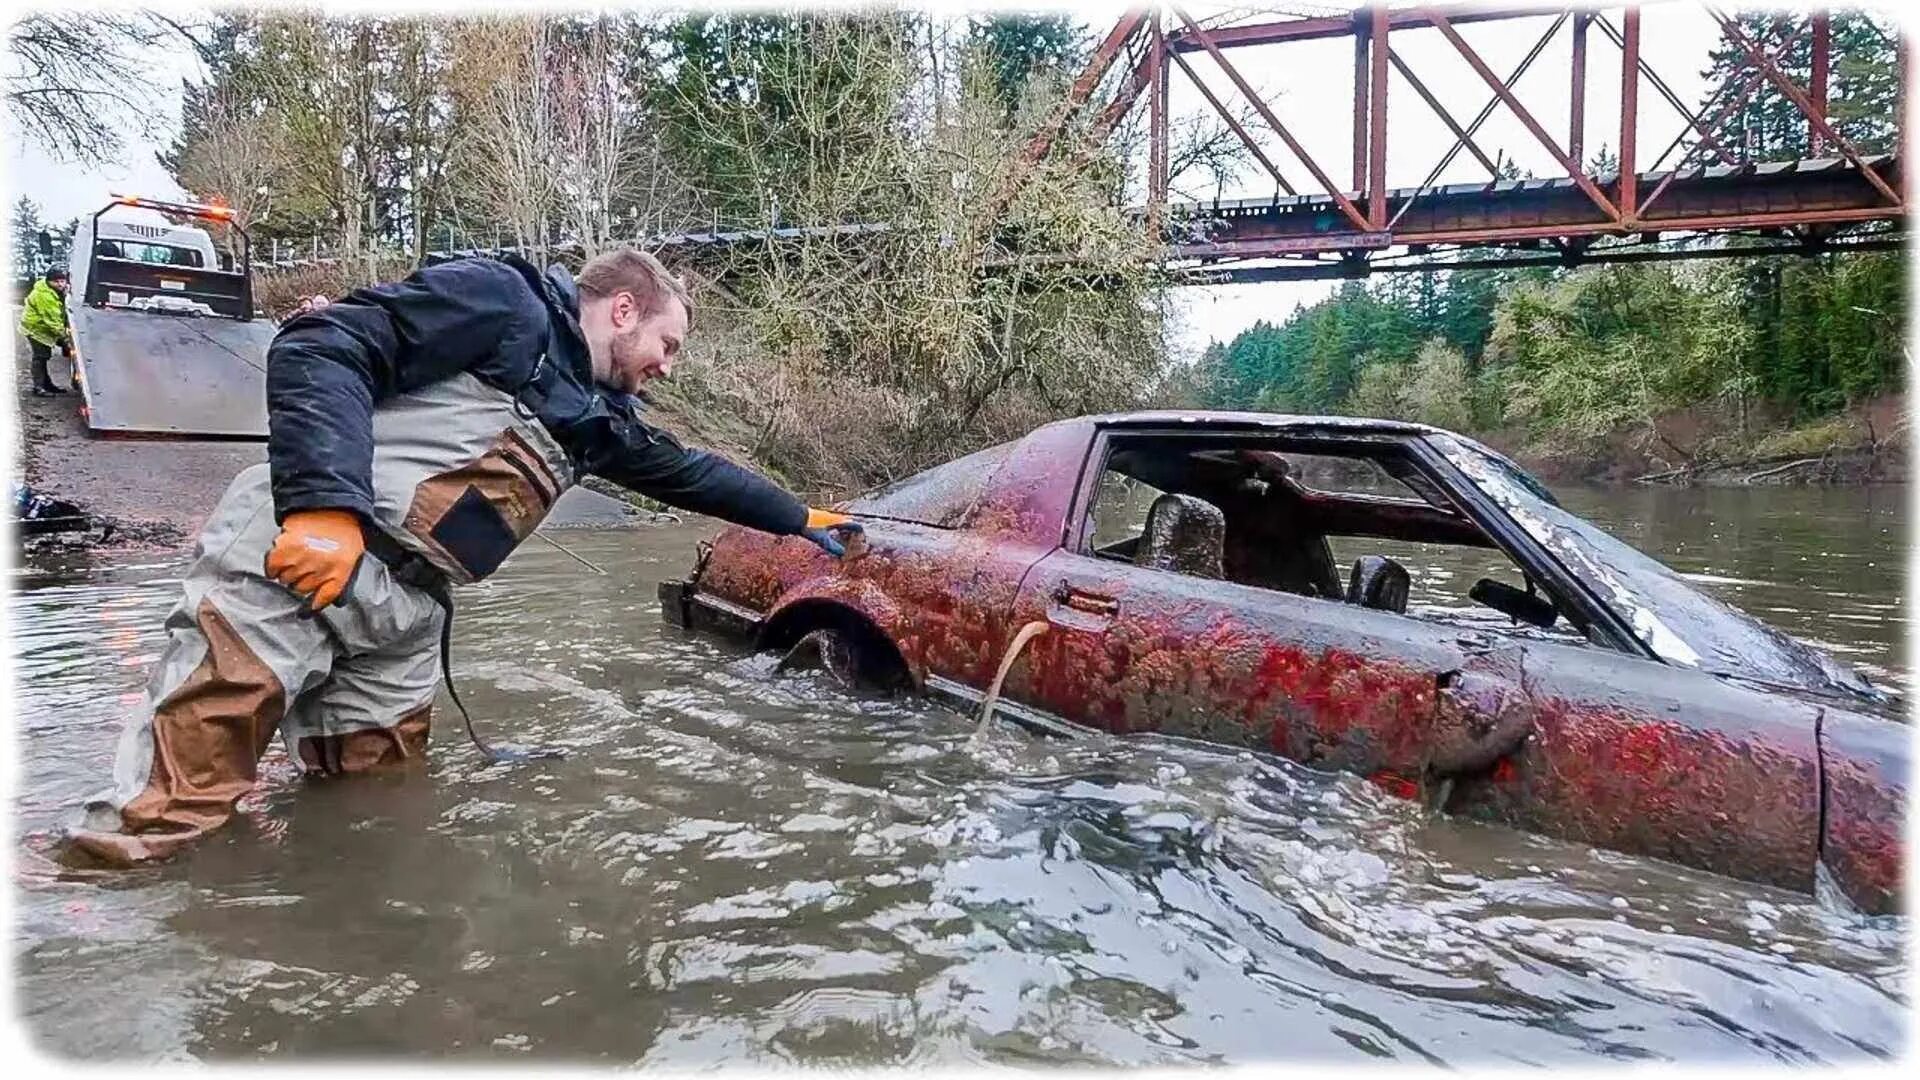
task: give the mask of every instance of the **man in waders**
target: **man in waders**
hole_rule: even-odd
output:
[[[843,551],[830,530],[858,530],[846,517],[811,509],[774,483],[711,454],[687,448],[641,420],[635,392],[647,380],[668,375],[690,326],[691,300],[685,288],[648,254],[622,249],[593,258],[574,279],[559,266],[543,272],[517,259],[472,258],[443,263],[300,313],[281,328],[268,353],[269,459],[235,478],[204,526],[181,600],[166,619],[170,639],[119,742],[111,789],[89,803],[69,838],[74,849],[118,866],[163,858],[223,824],[255,782],[257,763],[276,731],[308,776],[331,776],[420,761],[427,746],[431,705],[446,662],[450,585],[481,581],[531,535],[562,492],[587,473],[677,506],[776,534],[805,536],[836,557]]]

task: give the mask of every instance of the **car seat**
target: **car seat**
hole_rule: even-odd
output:
[[[1356,560],[1351,571],[1345,601],[1358,606],[1404,614],[1407,608],[1410,589],[1410,577],[1404,567],[1392,559],[1376,555],[1366,555]]]
[[[1133,561],[1136,566],[1216,579],[1222,578],[1225,520],[1222,511],[1212,504],[1190,495],[1163,494],[1156,499],[1149,510],[1144,531],[1135,550]]]

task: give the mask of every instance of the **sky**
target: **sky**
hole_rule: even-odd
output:
[[[1227,56],[1307,151],[1342,188],[1351,184],[1353,54],[1350,38],[1228,50]],[[8,203],[23,193],[42,206],[45,219],[58,221],[99,208],[116,192],[178,198],[183,194],[154,157],[167,138],[132,138],[116,161],[102,167],[76,167],[16,139],[10,131],[6,151]],[[1211,341],[1226,341],[1261,319],[1278,323],[1297,307],[1330,295],[1336,283],[1314,282],[1183,288],[1175,292],[1174,356],[1193,358]],[[1717,36],[1709,14],[1691,2],[1655,2],[1644,6],[1642,55],[1682,101],[1696,105],[1707,89],[1701,75]],[[1440,159],[1454,139],[1396,70],[1389,73],[1388,187],[1416,186]],[[1395,31],[1392,46],[1463,125],[1492,96],[1489,88],[1437,30]],[[1571,24],[1560,28],[1516,88],[1516,95],[1564,148],[1568,138]],[[1589,32],[1585,156],[1619,143],[1620,50],[1596,27]],[[1505,76],[1554,20],[1535,18],[1459,26],[1460,33],[1494,71]],[[1500,106],[1475,138],[1484,150],[1547,177],[1564,171],[1505,106]],[[179,80],[199,74],[199,62],[183,45],[150,56],[147,82],[156,128],[169,133],[178,122]],[[1643,80],[1640,95],[1639,145],[1643,170],[1683,128],[1682,118]],[[1263,168],[1250,161],[1236,183],[1217,192],[1196,175],[1175,181],[1187,197],[1266,197],[1275,191]],[[1194,5],[1188,8],[1199,20],[1227,10],[1247,22],[1343,10],[1345,5]],[[1317,191],[1313,177],[1257,117],[1250,131],[1298,191]],[[1177,66],[1171,76],[1170,100],[1175,123],[1211,110]],[[1186,56],[1197,74],[1230,106],[1243,99],[1204,52]],[[1450,183],[1485,179],[1485,171],[1464,152],[1435,182]],[[1096,40],[1110,26],[1119,8],[1094,6],[1076,11]],[[1621,15],[1616,8],[1606,13],[1617,28]]]
[[[42,207],[42,220],[59,222],[100,209],[115,193],[174,199],[185,195],[154,156],[166,146],[178,125],[181,79],[202,77],[204,68],[184,41],[175,47],[148,50],[141,58],[146,71],[141,95],[150,102],[146,118],[155,132],[155,138],[130,137],[116,159],[102,165],[78,165],[63,161],[37,144],[21,139],[8,119],[5,156],[7,205],[23,194]],[[14,71],[11,55],[5,58],[9,75]],[[180,10],[179,5],[160,5]]]

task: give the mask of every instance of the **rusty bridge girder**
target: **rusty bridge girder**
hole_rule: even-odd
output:
[[[1534,249],[1542,260],[1568,263],[1640,258],[1887,248],[1902,242],[1907,200],[1904,115],[1895,116],[1896,144],[1886,153],[1865,153],[1835,127],[1827,105],[1834,50],[1829,13],[1815,10],[1796,34],[1782,15],[1755,41],[1728,12],[1703,4],[1716,29],[1742,61],[1701,106],[1690,106],[1642,54],[1642,6],[1424,4],[1362,7],[1349,14],[1207,27],[1177,3],[1131,11],[1114,27],[987,209],[997,214],[1015,197],[1020,180],[1063,139],[1079,110],[1101,109],[1079,142],[1104,140],[1144,95],[1151,118],[1145,207],[1135,211],[1180,281],[1217,282],[1360,276],[1379,270],[1424,268],[1422,257],[1439,251],[1504,248]],[[1234,50],[1342,38],[1354,42],[1351,184],[1343,184],[1302,144],[1286,109],[1260,97],[1230,53]],[[1183,204],[1169,200],[1168,81],[1177,68],[1276,183],[1273,197]],[[1788,160],[1755,160],[1724,127],[1763,87],[1789,100],[1808,131],[1807,145]],[[1396,46],[1396,35],[1436,31],[1476,75],[1466,96],[1486,101],[1472,118],[1455,114]],[[1507,181],[1475,136],[1490,116],[1503,110],[1517,120],[1559,172]],[[1438,122],[1453,136],[1452,146],[1416,186],[1387,186],[1387,151],[1398,126]],[[1495,71],[1470,39],[1470,27],[1551,19],[1523,62],[1510,71]],[[1602,174],[1584,162],[1587,109],[1604,92],[1620,118],[1616,169]],[[1570,94],[1555,116],[1516,88],[1521,75],[1541,58],[1564,63]],[[1648,105],[1678,114],[1682,133],[1649,162],[1640,119]],[[1195,68],[1208,64],[1259,117],[1264,140],[1240,122]],[[1587,79],[1589,50],[1597,45],[1619,52],[1621,78],[1601,88]],[[1438,184],[1440,174],[1464,151],[1491,175],[1484,184]],[[1811,72],[1804,86],[1783,71],[1779,61],[1811,33]],[[1667,248],[1663,241],[1719,236],[1754,238],[1751,245]],[[1910,72],[1905,35],[1897,45],[1902,101]]]

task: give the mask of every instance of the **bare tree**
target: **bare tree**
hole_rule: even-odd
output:
[[[208,103],[206,120],[189,154],[181,156],[176,179],[199,200],[222,203],[232,209],[234,223],[243,227],[256,224],[267,217],[276,190],[290,162],[285,133],[271,116],[257,114],[230,98],[222,97]],[[234,238],[229,235],[227,242],[232,255]]]
[[[4,78],[9,112],[23,135],[62,158],[91,163],[108,160],[123,146],[126,133],[151,133],[155,120],[145,52],[171,39],[197,46],[192,26],[151,12],[32,13],[19,19],[8,33],[9,70]]]
[[[553,105],[557,108],[559,135],[566,152],[554,164],[560,176],[559,192],[564,226],[571,238],[581,243],[590,255],[604,249],[615,239],[613,214],[616,203],[623,196],[636,161],[621,90],[610,56],[608,18],[598,17],[583,42],[569,44],[555,50]]]
[[[544,19],[512,18],[464,24],[456,32],[454,50],[456,98],[467,115],[461,151],[464,187],[513,230],[516,243],[524,249],[542,251],[560,199],[559,166],[562,160],[562,135],[546,62],[550,54],[550,28]]]
[[[539,16],[468,22],[454,29],[452,76],[458,111],[462,112],[459,185],[464,196],[508,225],[520,246],[540,251],[557,234],[591,254],[661,227],[687,202],[674,180],[645,107],[643,81],[632,72],[639,40],[627,16],[600,16],[584,26]]]

